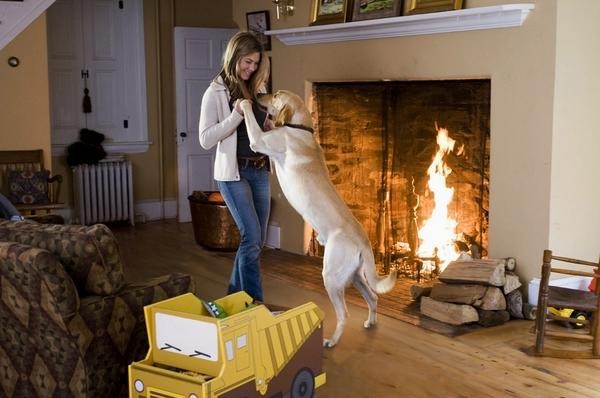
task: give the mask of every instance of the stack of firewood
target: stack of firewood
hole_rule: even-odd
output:
[[[503,259],[470,259],[451,262],[440,274],[437,281],[424,284],[419,284],[411,286],[411,295],[414,300],[421,299],[420,308],[422,314],[437,320],[454,325],[458,325],[476,322],[484,326],[492,326],[502,324],[511,318],[523,318],[523,298],[520,290],[521,282],[515,272],[516,262],[513,257]]]

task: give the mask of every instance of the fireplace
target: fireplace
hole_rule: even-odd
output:
[[[468,252],[475,257],[486,255],[488,240],[490,122],[490,80],[445,80],[441,81],[402,81],[315,83],[313,87],[313,107],[317,138],[323,148],[331,179],[344,200],[367,232],[380,266],[385,272],[393,265],[411,277],[435,276],[446,261],[454,260],[444,253],[449,245],[457,252]],[[445,243],[426,244],[425,227],[429,219],[429,229],[447,233]],[[314,238],[309,248],[312,255],[321,253]],[[448,203],[441,204],[443,195],[450,196]],[[441,214],[447,218],[441,224],[436,219]],[[442,179],[441,191],[433,186]]]

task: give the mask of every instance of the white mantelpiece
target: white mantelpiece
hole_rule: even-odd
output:
[[[282,42],[287,45],[307,44],[403,36],[417,35],[475,30],[521,26],[535,5],[530,3],[523,3],[465,9],[452,11],[386,18],[299,28],[266,31],[265,34],[277,37]]]

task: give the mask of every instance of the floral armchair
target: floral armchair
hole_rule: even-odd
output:
[[[27,221],[19,223],[4,221],[0,223],[0,398],[17,397],[111,397],[127,396],[127,365],[145,356],[148,347],[143,307],[158,301],[193,291],[193,281],[188,274],[170,274],[138,284],[127,284],[123,276],[123,266],[117,242],[110,230],[104,225],[83,226],[39,224]]]

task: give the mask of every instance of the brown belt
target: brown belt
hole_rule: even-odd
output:
[[[257,158],[239,157],[237,158],[239,167],[241,167],[245,168],[250,166],[259,169],[264,168],[268,166],[268,157],[266,156],[262,156]]]

